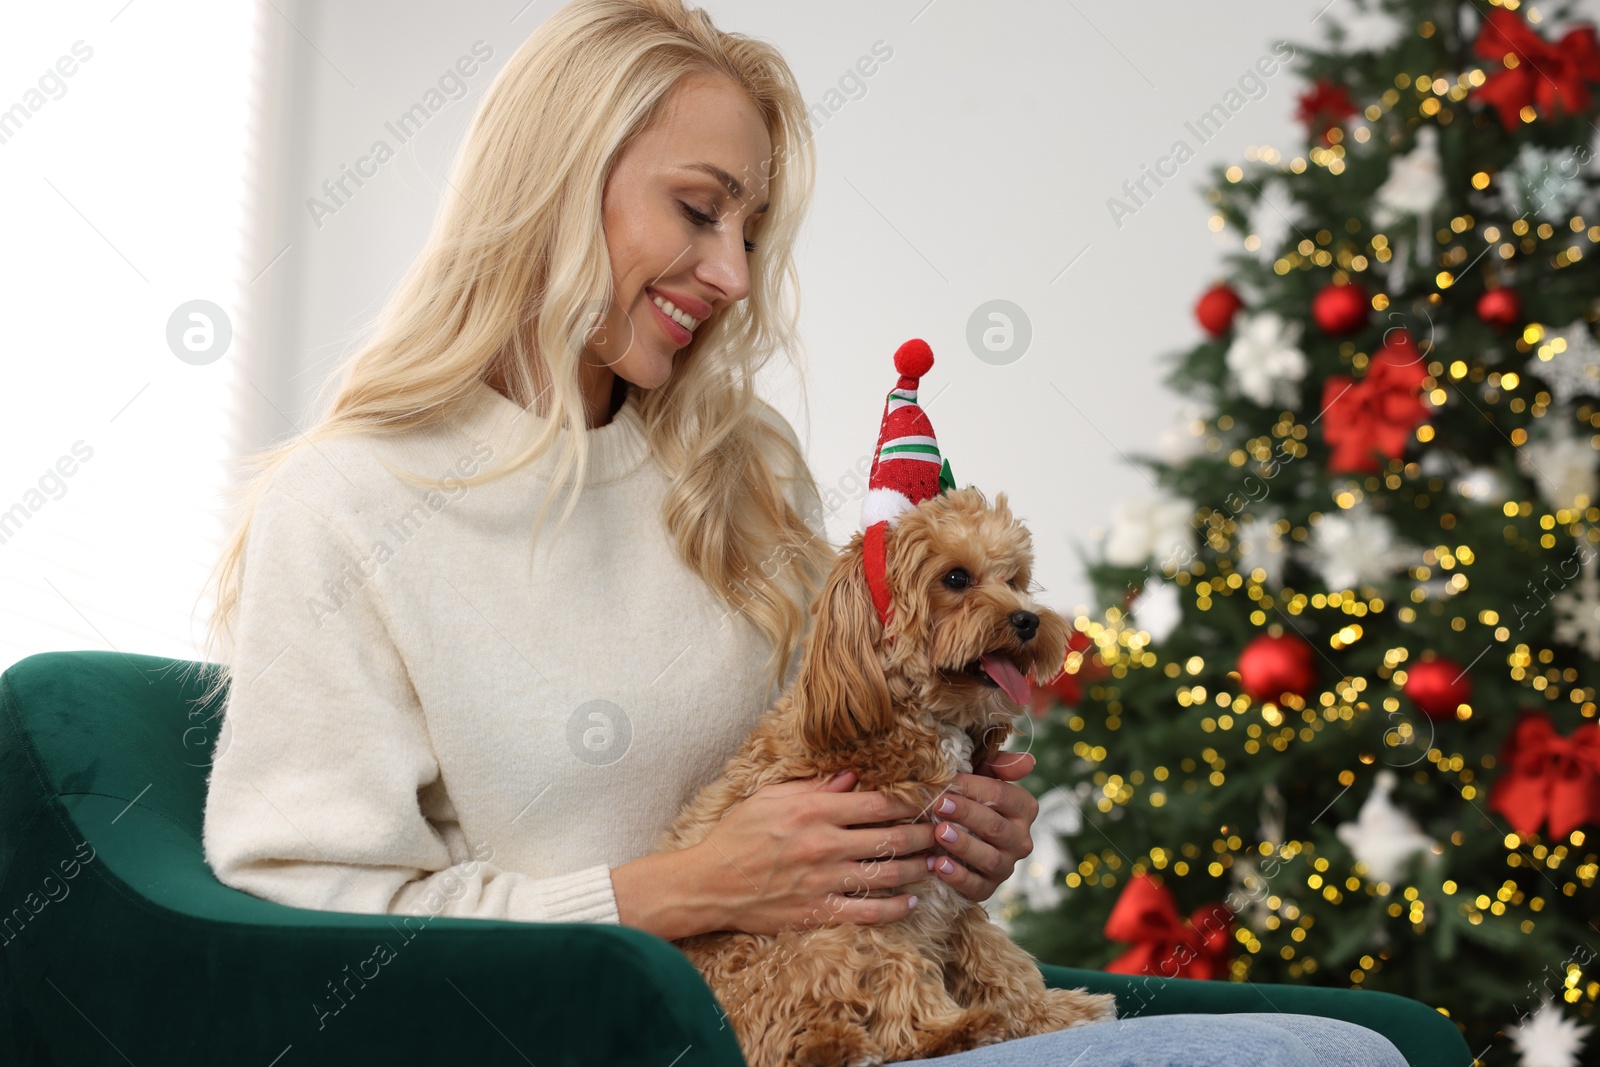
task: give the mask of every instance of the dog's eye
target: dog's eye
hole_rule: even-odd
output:
[[[1007,584],[1014,590],[1019,590],[1021,586],[1019,586],[1016,578],[1009,579]]]
[[[970,583],[970,576],[966,570],[958,567],[950,571],[943,580],[944,585],[953,590],[964,590]]]

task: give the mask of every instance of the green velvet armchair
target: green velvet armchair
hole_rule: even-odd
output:
[[[258,1065],[454,1063],[677,1067],[742,1067],[743,1059],[716,1001],[693,967],[670,943],[638,929],[596,924],[542,924],[337,913],[285,907],[224,887],[202,857],[201,827],[209,755],[222,723],[219,705],[200,707],[200,663],[161,657],[83,650],[32,655],[0,674],[0,1063],[60,1067],[106,1064]],[[1377,992],[1134,977],[1043,966],[1049,984],[1115,992],[1122,1014],[1285,1010],[1352,1020],[1387,1034],[1414,1066],[1467,1067],[1473,1060],[1453,1024],[1417,1001]]]

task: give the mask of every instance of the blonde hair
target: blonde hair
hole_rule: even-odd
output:
[[[786,675],[834,552],[783,495],[785,482],[812,478],[803,456],[760,411],[752,379],[776,351],[796,351],[798,304],[793,246],[815,182],[804,103],[793,75],[775,47],[715,28],[707,14],[678,0],[575,0],[552,15],[518,48],[488,88],[456,160],[428,241],[376,320],[373,336],[348,360],[322,420],[299,436],[249,458],[238,495],[241,517],[212,573],[216,603],[207,631],[206,660],[233,629],[251,514],[273,475],[295,450],[349,435],[397,433],[446,420],[464,407],[479,382],[499,375],[517,395],[548,399],[546,432],[503,466],[452,483],[469,487],[519,469],[559,445],[558,460],[531,533],[535,541],[568,473],[574,484],[556,532],[572,514],[587,461],[586,418],[579,374],[584,338],[615,296],[601,214],[605,178],[631,140],[665,110],[671,91],[688,75],[727,76],[749,96],[767,126],[775,157],[765,165],[771,209],[760,220],[749,295],[700,325],[663,386],[634,392],[652,454],[670,478],[662,515],[681,557],[730,608],[746,616],[773,644],[767,667],[776,686]],[[412,485],[443,488],[445,481],[397,470]],[[229,668],[221,663],[207,702],[226,686]],[[767,462],[768,449],[776,449],[778,471]]]

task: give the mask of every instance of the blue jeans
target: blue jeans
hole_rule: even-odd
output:
[[[1083,1025],[1055,1032],[1015,1039],[956,1054],[902,1063],[937,1064],[947,1067],[1216,1067],[1257,1064],[1269,1067],[1407,1067],[1407,1061],[1387,1038],[1375,1031],[1353,1023],[1311,1015],[1270,1013],[1180,1014],[1143,1016]]]

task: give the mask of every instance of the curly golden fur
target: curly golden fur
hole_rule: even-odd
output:
[[[1032,537],[1012,516],[1002,492],[992,505],[972,486],[943,493],[902,514],[887,538],[887,575],[894,608],[887,630],[879,624],[864,576],[860,533],[842,549],[811,608],[815,618],[796,679],[714,780],[688,803],[662,841],[663,851],[700,843],[732,806],[769,784],[856,768],[857,790],[879,790],[927,808],[965,771],[994,755],[1012,731],[1017,707],[973,666],[984,652],[1000,651],[1036,684],[1059,674],[1065,656],[1068,625],[1059,615],[1031,601]],[[726,1012],[750,1067],[869,1065],[950,1054],[976,1046],[1116,1018],[1112,995],[1046,988],[1033,958],[990,920],[985,909],[931,874],[914,885],[866,891],[871,897],[914,891],[920,902],[903,920],[877,925],[847,923],[787,929],[773,936],[721,930],[675,941],[702,973]],[[958,567],[971,576],[964,589],[943,581]],[[1019,611],[1038,616],[1032,637]]]

